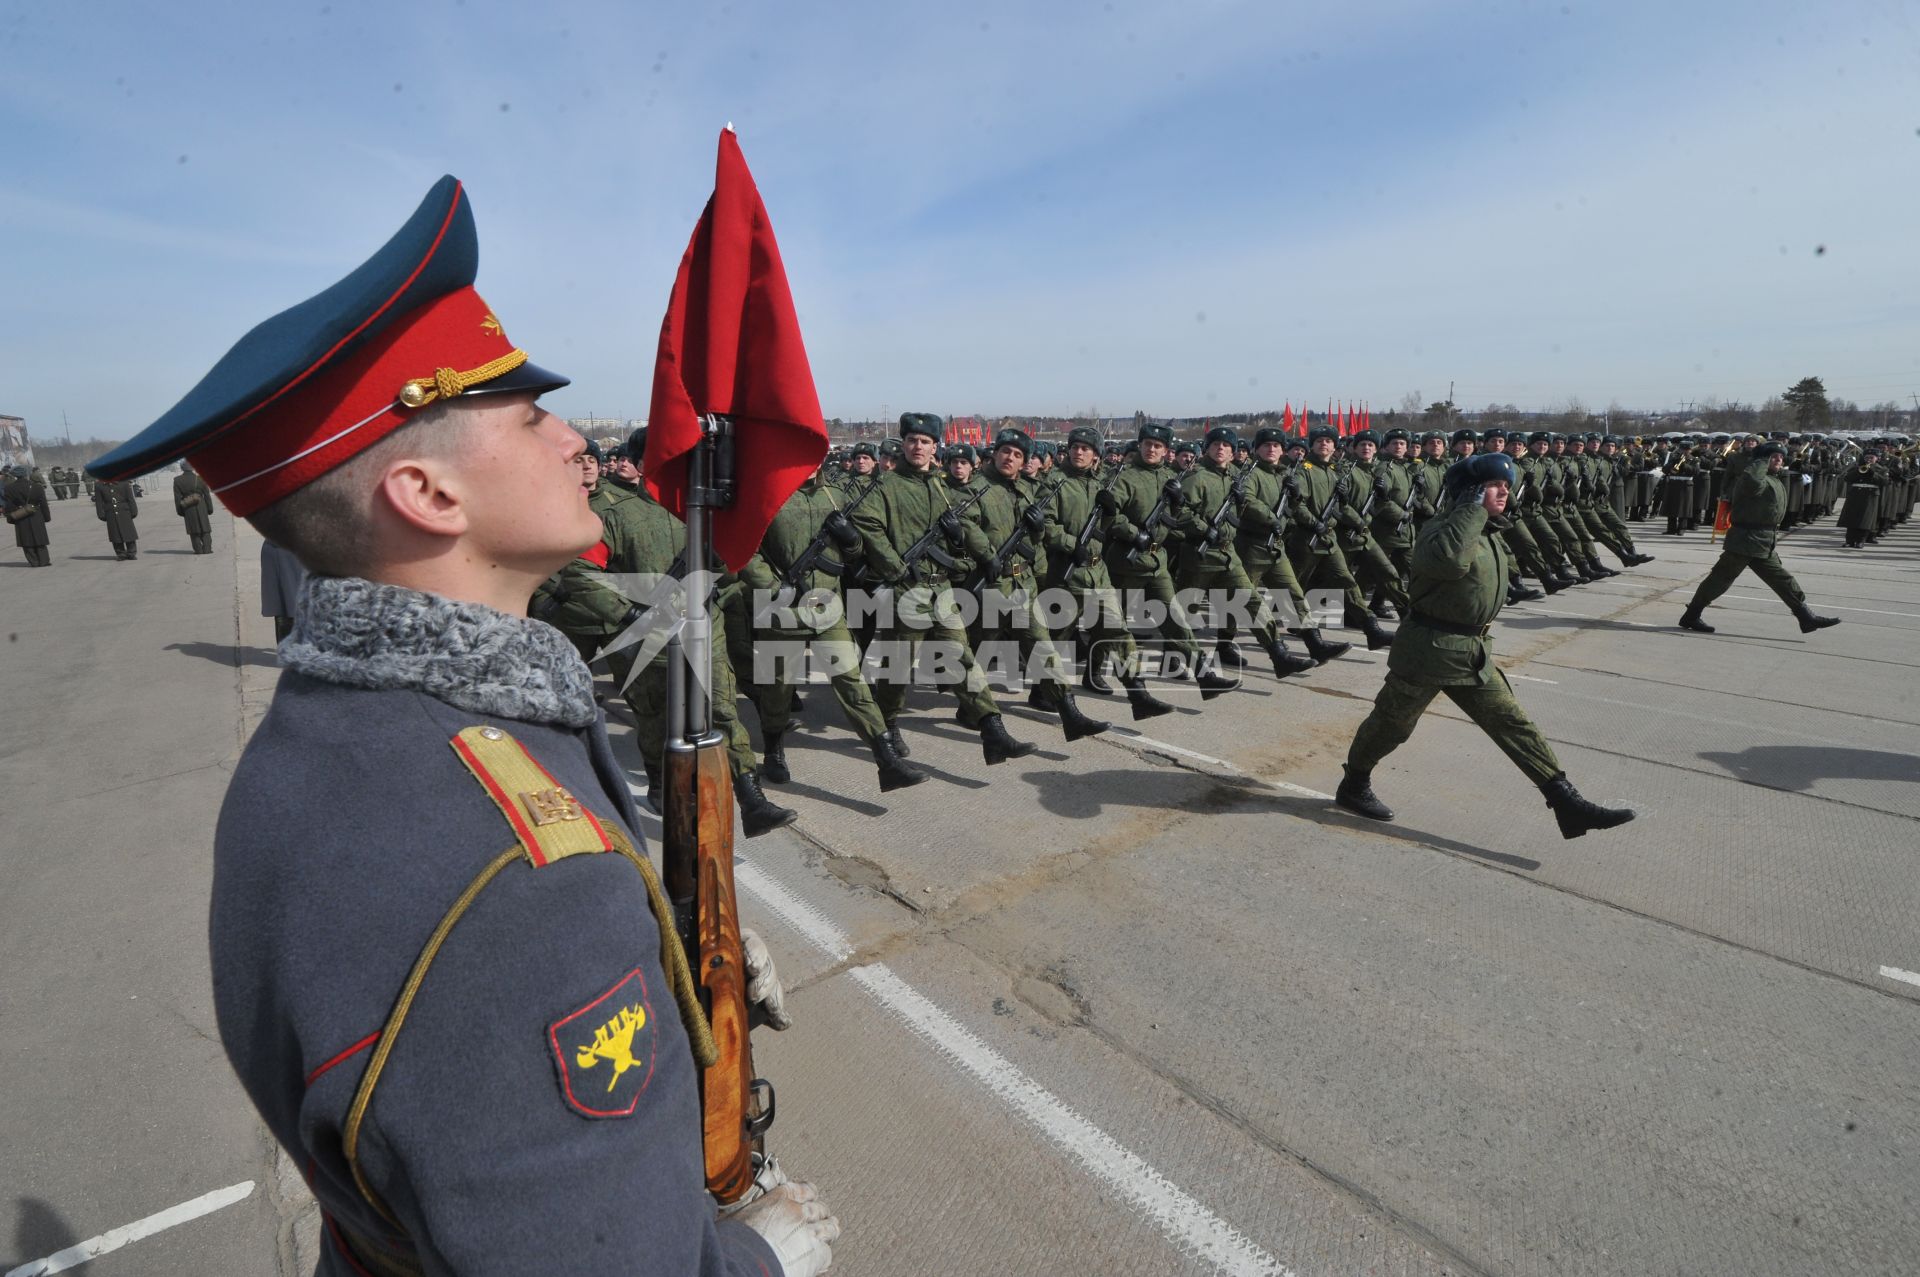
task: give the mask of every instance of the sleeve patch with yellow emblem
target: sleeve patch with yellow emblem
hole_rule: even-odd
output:
[[[588,1118],[631,1117],[652,1076],[658,1042],[657,1028],[644,975],[637,967],[604,994],[549,1026],[549,1038],[565,1100],[574,1111]]]

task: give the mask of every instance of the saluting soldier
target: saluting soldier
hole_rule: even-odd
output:
[[[173,491],[176,514],[183,518],[193,551],[196,555],[212,553],[211,514],[213,495],[199,474],[188,463],[184,463],[173,481]]]
[[[713,1045],[585,666],[556,630],[523,615],[533,588],[602,535],[579,480],[580,437],[536,399],[567,381],[530,363],[471,285],[478,251],[464,188],[447,177],[385,247],[340,285],[256,327],[169,414],[91,467],[109,486],[188,454],[227,506],[312,567],[274,700],[238,762],[216,829],[210,931],[215,1007],[222,1043],[248,1095],[321,1206],[320,1273],[597,1273],[614,1257],[629,1273],[752,1276],[822,1272],[837,1225],[809,1186],[764,1180],[769,1192],[722,1219],[704,1186],[699,1071]],[[746,941],[751,997],[777,1026],[787,1018],[764,944]]]
[[[1457,461],[1447,475],[1448,508],[1423,529],[1413,552],[1412,609],[1390,652],[1384,684],[1369,715],[1356,732],[1336,795],[1338,806],[1374,820],[1392,820],[1393,812],[1372,792],[1371,775],[1378,763],[1409,738],[1425,708],[1443,692],[1476,723],[1542,792],[1565,839],[1632,821],[1632,810],[1603,808],[1581,797],[1562,770],[1550,745],[1520,706],[1503,671],[1494,662],[1489,634],[1503,603],[1508,572],[1506,543],[1491,533],[1504,514],[1516,473],[1512,459],[1499,452]]]
[[[50,566],[50,540],[47,527],[51,515],[45,492],[32,484],[30,471],[26,466],[17,465],[12,468],[0,493],[0,506],[4,506],[4,517],[13,528],[17,546],[22,550],[28,564],[35,567]]]
[[[1696,591],[1678,623],[1681,628],[1709,634],[1715,630],[1702,619],[1703,610],[1728,589],[1743,571],[1750,569],[1789,606],[1804,633],[1840,624],[1839,618],[1814,615],[1799,584],[1778,557],[1776,548],[1780,522],[1786,508],[1785,484],[1780,475],[1785,463],[1784,447],[1772,441],[1757,447],[1731,485],[1729,498],[1732,526],[1725,539],[1720,557]]]
[[[138,511],[133,486],[130,482],[100,480],[95,484],[94,503],[98,519],[106,524],[109,537],[117,558],[124,560],[137,558],[137,528],[135,522]]]

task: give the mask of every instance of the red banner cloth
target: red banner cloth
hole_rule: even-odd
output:
[[[720,134],[714,191],[695,228],[677,274],[662,327],[653,385],[644,468],[649,489],[667,510],[685,516],[687,455],[701,438],[700,417],[709,413],[729,416],[734,423],[736,494],[732,506],[712,512],[714,549],[732,570],[739,570],[755,552],[774,514],[818,465],[827,451],[827,434],[784,269],[767,213],[731,128]]]

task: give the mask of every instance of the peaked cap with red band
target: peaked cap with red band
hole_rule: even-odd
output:
[[[335,468],[407,423],[429,404],[464,394],[549,391],[569,384],[567,379],[529,363],[473,288],[479,255],[474,220],[462,185],[450,175],[438,181],[409,220],[374,256],[334,286],[261,323],[239,341],[179,403],[130,441],[85,467],[103,481],[131,478],[187,457],[234,515],[249,516]]]

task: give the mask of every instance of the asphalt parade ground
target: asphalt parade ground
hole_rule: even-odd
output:
[[[1907,526],[1860,552],[1826,524],[1790,535],[1781,554],[1835,628],[1810,636],[1750,577],[1707,614],[1715,636],[1672,628],[1714,553],[1705,536],[1635,532],[1656,563],[1502,613],[1495,650],[1581,791],[1640,813],[1626,828],[1563,842],[1537,791],[1444,699],[1374,778],[1398,819],[1376,826],[1331,807],[1346,745],[1380,683],[1386,654],[1361,651],[1282,683],[1251,657],[1243,690],[1135,727],[1118,700],[1082,698],[1115,729],[1069,747],[1051,720],[1007,699],[1007,725],[1041,752],[989,770],[946,697],[916,691],[903,730],[930,782],[885,797],[825,687],[814,687],[788,751],[794,782],[769,792],[801,813],[796,826],[739,845],[743,912],[774,949],[798,1024],[755,1036],[756,1063],[780,1097],[770,1145],[795,1177],[815,1180],[844,1223],[833,1271],[854,1274],[1909,1274],[1920,1270],[1920,532]],[[5,637],[0,676],[0,1275],[311,1273],[315,1212],[234,1082],[214,1031],[205,934],[213,823],[231,769],[275,682],[271,627],[258,613],[257,537],[219,514],[213,556],[191,556],[178,519],[148,514],[138,561],[117,563],[79,504],[56,503],[52,570],[0,565]],[[612,703],[616,746],[640,774],[625,707]]]

